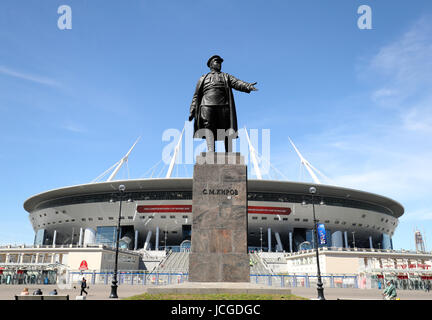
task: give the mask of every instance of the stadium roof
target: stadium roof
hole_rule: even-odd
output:
[[[126,187],[126,191],[132,192],[141,191],[192,191],[192,178],[152,178],[148,179],[137,179],[121,180],[84,184],[60,188],[40,193],[31,197],[24,202],[24,209],[29,212],[32,212],[36,206],[44,201],[73,196],[86,195],[105,193],[114,193],[118,191],[118,186],[123,183]],[[248,191],[257,192],[280,193],[309,195],[309,187],[315,186],[317,190],[316,196],[324,196],[361,201],[379,205],[390,209],[393,213],[395,218],[399,218],[404,212],[403,206],[399,203],[389,198],[380,195],[358,190],[328,185],[309,183],[274,180],[258,180],[250,179],[248,182]]]

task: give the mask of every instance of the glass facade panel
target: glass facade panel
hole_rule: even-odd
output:
[[[35,235],[34,245],[43,245],[45,234],[45,229],[38,229]]]
[[[116,227],[112,226],[104,226],[102,227],[97,227],[96,239],[96,243],[99,244],[103,244],[108,246],[115,247],[116,243]]]
[[[391,239],[389,235],[385,233],[383,233],[382,236],[382,248],[385,249],[393,249],[392,247],[392,243]]]

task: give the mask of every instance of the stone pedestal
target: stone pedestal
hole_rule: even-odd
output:
[[[247,168],[240,153],[202,153],[198,158],[194,168],[193,183],[192,220],[191,251],[189,258],[189,282],[249,282],[250,269],[247,248]]]

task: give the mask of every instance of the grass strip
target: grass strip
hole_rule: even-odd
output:
[[[309,300],[309,299],[293,295],[287,294],[151,294],[145,293],[143,294],[137,295],[122,299],[125,300]]]

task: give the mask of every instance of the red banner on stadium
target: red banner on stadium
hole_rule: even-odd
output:
[[[289,215],[291,212],[291,208],[285,207],[277,207],[259,206],[248,206],[248,213],[251,214],[265,214],[284,215]]]
[[[177,212],[188,213],[192,212],[192,205],[138,205],[137,208],[137,212],[140,213],[175,213]]]
[[[192,205],[137,205],[137,213],[192,213]],[[285,207],[279,207],[257,206],[248,206],[248,214],[266,214],[285,215],[289,215],[291,212],[291,208]]]

